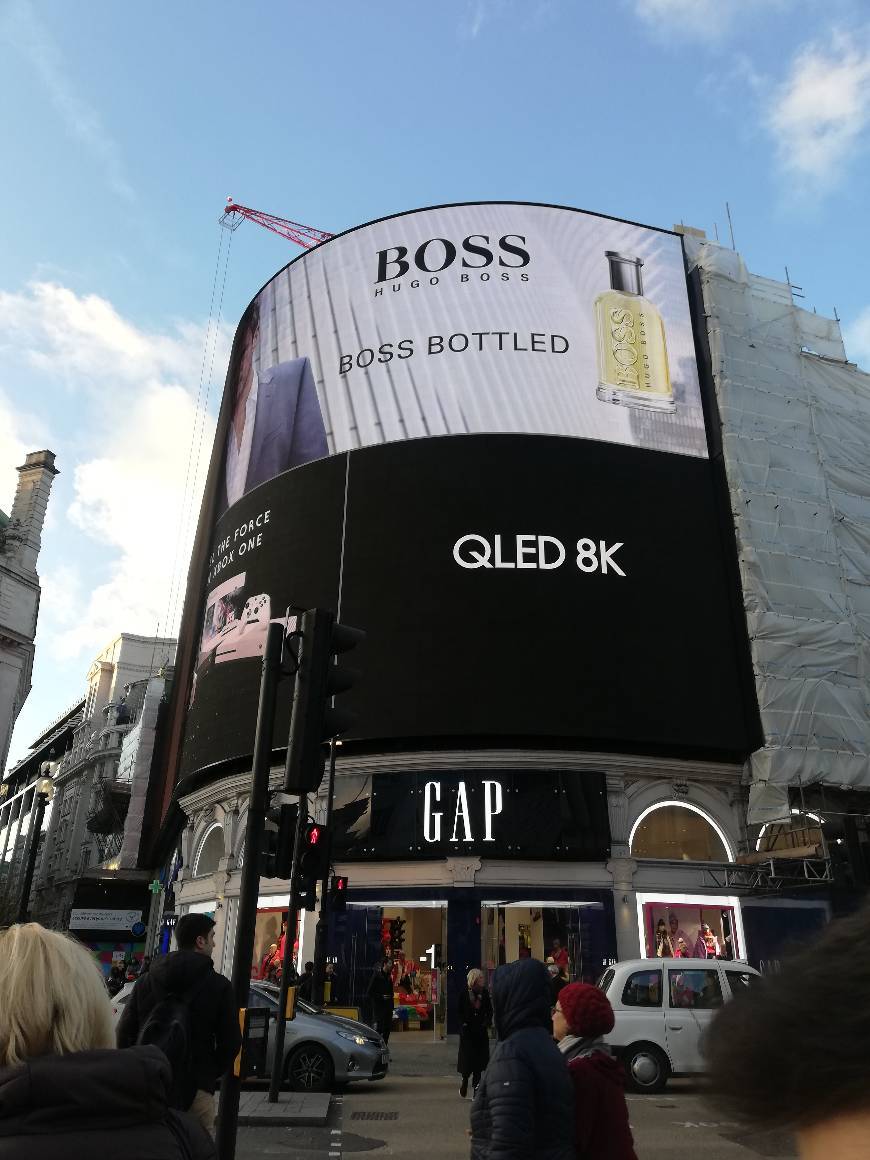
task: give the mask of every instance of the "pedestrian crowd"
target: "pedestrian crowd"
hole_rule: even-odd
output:
[[[614,1015],[606,994],[594,986],[558,979],[560,969],[531,958],[522,958],[495,970],[491,1000],[480,969],[470,971],[460,1005],[461,1030],[457,1069],[461,1076],[460,1095],[465,1098],[471,1077],[474,1099],[471,1110],[471,1160],[637,1160],[629,1125],[622,1070],[602,1038],[614,1027]],[[488,1027],[494,1022],[497,1039],[490,1058]]]
[[[28,922],[0,931],[0,1160],[76,1160],[112,1149],[146,1160],[214,1160],[214,1092],[238,1052],[241,1040],[231,984],[213,968],[214,921],[206,915],[188,914],[176,924],[177,950],[139,971],[115,1034],[106,979],[89,951],[75,939]],[[473,1095],[469,1128],[471,1160],[636,1160],[620,1065],[605,1042],[616,1021],[607,994],[592,985],[559,981],[546,964],[526,956],[495,970],[491,997],[480,969],[469,970],[459,1004],[461,1028],[457,1067],[462,1098]],[[870,1022],[870,908],[856,917],[831,924],[818,943],[741,993],[718,1012],[707,1042],[713,1096],[732,1116],[759,1129],[785,1129],[796,1132],[801,1160],[865,1160],[870,1154],[870,1073],[866,1049]],[[387,1040],[392,1016],[392,986],[387,959],[374,974],[368,990],[375,1021]],[[837,963],[849,986],[831,988],[830,963]],[[490,1027],[497,1039],[490,1054]]]

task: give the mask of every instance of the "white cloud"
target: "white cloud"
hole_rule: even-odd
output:
[[[87,537],[117,550],[107,578],[92,590],[81,614],[57,635],[56,644],[61,655],[75,654],[107,640],[121,631],[167,635],[177,632],[190,549],[215,426],[211,418],[201,424],[192,393],[177,385],[151,382],[133,398],[121,421],[113,426],[111,439],[106,441],[106,452],[75,468],[75,499],[69,510],[70,521]],[[196,426],[198,433],[192,448],[190,438]]]
[[[110,302],[95,295],[79,295],[58,283],[35,283],[19,293],[0,292],[0,350],[7,365],[22,364],[36,382],[54,385],[62,379],[70,399],[54,420],[65,439],[54,445],[62,471],[72,470],[74,498],[66,515],[79,534],[69,564],[47,575],[40,619],[53,629],[42,637],[60,658],[92,654],[120,631],[167,634],[177,627],[189,555],[215,423],[197,402],[206,336],[203,327],[181,322],[170,332],[145,331],[121,315]],[[212,329],[209,356],[221,380],[229,351],[230,329],[223,326],[218,334]],[[69,463],[74,447],[79,449],[78,464]]]
[[[469,39],[476,39],[486,23],[499,16],[506,10],[507,0],[468,0],[465,14],[460,24],[460,35]]]
[[[65,68],[63,57],[46,26],[41,22],[30,0],[8,0],[0,24],[0,37],[19,51],[29,62],[70,134],[84,146],[101,167],[111,190],[126,201],[134,202],[135,194],[125,175],[119,147],[105,128],[99,115],[78,93]]]
[[[11,508],[17,483],[17,474],[14,468],[24,462],[25,444],[19,433],[19,421],[14,409],[6,396],[0,392],[0,508],[8,515]]]
[[[44,426],[37,418],[20,407],[16,407],[9,396],[0,387],[0,508],[9,515],[18,481],[17,466],[21,465],[27,452],[41,449],[46,446]]]
[[[870,370],[870,306],[868,306],[850,323],[846,324],[843,328],[844,343],[849,359],[856,362],[866,370]]]
[[[175,334],[148,333],[123,318],[107,300],[96,295],[79,296],[72,290],[55,282],[34,282],[22,293],[0,291],[0,353],[14,352],[33,367],[60,375],[75,389],[101,386],[108,382],[124,386],[155,378],[171,377],[188,384],[197,382],[200,371],[203,335],[201,329],[188,323],[180,323]]]
[[[867,128],[870,123],[870,30],[865,29],[859,34],[834,33],[828,42],[808,44],[794,58],[787,78],[774,94],[766,114],[766,128],[776,144],[779,163],[785,172],[796,184],[797,192],[822,192],[841,182],[854,155],[867,147]]]
[[[668,37],[679,36],[716,40],[734,28],[738,19],[752,13],[769,9],[779,10],[791,5],[796,0],[633,0],[634,12],[657,33]]]

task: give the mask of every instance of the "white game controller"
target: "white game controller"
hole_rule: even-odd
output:
[[[269,622],[271,615],[271,604],[268,594],[261,594],[256,596],[249,597],[246,602],[240,618],[239,633],[244,634],[256,626],[263,626]]]
[[[269,594],[262,594],[248,598],[240,617],[230,625],[215,649],[215,663],[221,663],[232,660],[261,656],[264,651],[271,611]]]

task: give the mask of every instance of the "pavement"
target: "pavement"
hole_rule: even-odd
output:
[[[237,1160],[274,1156],[294,1160],[347,1160],[372,1153],[372,1160],[389,1157],[405,1160],[469,1160],[468,1128],[471,1099],[461,1100],[455,1068],[457,1038],[433,1041],[431,1032],[393,1033],[389,1045],[394,1059],[385,1080],[350,1084],[333,1095],[326,1122],[320,1126],[258,1126],[239,1129]],[[788,1135],[749,1132],[724,1118],[709,1102],[701,1079],[677,1079],[659,1096],[628,1096],[630,1116],[638,1160],[673,1160],[676,1155],[704,1156],[704,1160],[754,1160],[758,1157],[792,1160],[798,1154]]]
[[[332,1097],[331,1093],[305,1093],[279,1092],[277,1101],[273,1103],[268,1102],[268,1090],[265,1086],[260,1090],[246,1090],[241,1093],[239,1103],[238,1124],[246,1126],[313,1126],[324,1127],[328,1122]]]

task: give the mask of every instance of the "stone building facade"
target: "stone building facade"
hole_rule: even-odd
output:
[[[81,720],[74,732],[71,744],[54,772],[54,798],[34,887],[32,917],[55,929],[67,929],[82,881],[96,876],[109,883],[112,875],[132,881],[147,881],[147,871],[138,869],[139,841],[159,715],[175,654],[174,639],[145,637],[123,633],[102,650],[89,669]]]
[[[10,516],[0,512],[0,771],[5,769],[12,732],[17,717],[30,691],[36,629],[40,595],[40,585],[36,567],[41,544],[41,534],[53,479],[57,472],[54,452],[44,450],[28,453],[24,464],[18,468],[19,480]]]

